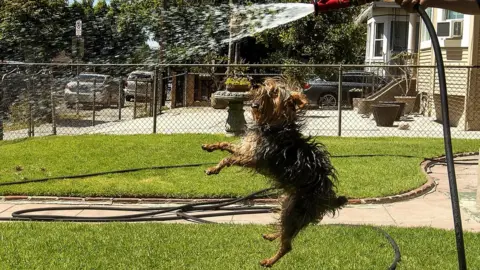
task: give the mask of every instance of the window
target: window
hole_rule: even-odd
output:
[[[422,21],[421,26],[421,41],[426,41],[430,40],[430,35],[429,35],[425,25]],[[432,8],[427,8],[425,11],[429,18],[433,17],[432,16]]]
[[[398,52],[407,50],[408,38],[408,26],[409,28],[408,22],[402,21],[393,21],[391,24],[391,32],[390,47],[393,52]]]
[[[382,57],[383,55],[383,45],[384,27],[384,23],[376,23],[374,42],[374,56],[377,57]]]
[[[445,20],[458,19],[462,19],[464,18],[464,14],[461,13],[448,10],[445,10]]]

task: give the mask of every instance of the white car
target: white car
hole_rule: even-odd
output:
[[[64,92],[64,97],[67,107],[72,108],[77,104],[77,102],[83,106],[93,106],[94,90],[95,92],[95,106],[109,107],[112,105],[124,107],[125,98],[124,86],[119,90],[121,82],[108,75],[89,73],[81,73],[66,85]],[[119,94],[121,95],[119,99]]]
[[[136,90],[136,96],[137,100],[149,100],[152,98],[153,90],[154,73],[149,71],[144,71],[138,70],[131,72],[128,76],[125,91],[126,100],[129,101],[133,100],[135,97],[135,88]]]

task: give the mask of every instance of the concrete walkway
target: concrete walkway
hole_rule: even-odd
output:
[[[339,215],[335,217],[327,217],[323,220],[322,224],[357,224],[386,225],[406,227],[432,227],[446,229],[454,229],[449,192],[449,188],[446,165],[437,165],[431,168],[430,175],[436,179],[437,185],[435,189],[424,195],[407,201],[383,204],[350,205],[340,211]],[[459,163],[455,165],[463,226],[464,231],[471,231],[480,232],[480,207],[476,207],[476,196],[478,180],[478,155],[455,158],[455,162]],[[12,213],[19,210],[46,207],[71,206],[83,206],[87,207],[98,206],[102,203],[56,202],[49,201],[32,203],[31,201],[17,201],[13,202],[0,202],[0,218],[11,217]],[[272,213],[266,214],[232,215],[207,218],[207,220],[218,222],[242,224],[248,223],[263,224],[268,224],[276,221],[277,215]],[[133,214],[135,212],[94,210],[85,209],[83,210],[70,210],[43,212],[37,214],[100,217],[115,215]],[[131,204],[121,204],[109,203],[108,206],[115,207],[140,208],[148,210],[154,207],[173,205]],[[176,222],[189,222],[181,220]]]

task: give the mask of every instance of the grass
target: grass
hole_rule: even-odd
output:
[[[40,223],[1,223],[0,228],[0,237],[2,241],[0,248],[0,269],[7,269],[193,269],[261,269],[258,262],[262,259],[273,255],[278,246],[278,242],[267,242],[259,236],[269,230],[266,226],[248,225],[228,225],[210,224],[206,225],[149,223],[145,224],[128,224],[124,223],[106,224]],[[275,265],[275,269],[360,269],[387,269],[393,261],[393,250],[383,235],[369,227],[323,226],[310,226],[295,239],[293,251]],[[457,269],[454,232],[429,228],[400,228],[386,227],[385,229],[395,240],[400,248],[402,259],[397,269]],[[468,269],[480,269],[480,234],[466,232],[465,239]]]
[[[182,135],[137,135],[131,136],[96,135],[48,137],[0,142],[0,182],[5,182],[54,176],[72,175],[130,168],[189,163],[217,162],[227,154],[221,152],[207,153],[200,149],[200,144],[221,141],[233,141],[237,138],[227,138],[223,135],[191,134]],[[72,180],[58,180],[45,183],[37,183],[0,187],[0,194],[11,195],[104,196],[129,197],[222,197],[241,196],[269,186],[268,180],[245,169],[234,167],[226,169],[216,176],[207,176],[202,172],[207,166],[203,167],[161,170],[153,170]],[[325,144],[333,156],[353,155],[346,157],[334,157],[333,162],[339,173],[339,193],[352,198],[358,198],[390,195],[408,191],[422,185],[426,180],[419,166],[423,158],[441,155],[444,151],[442,139],[380,138],[342,138],[329,137],[318,139]],[[478,151],[479,140],[454,140],[454,152]],[[380,155],[371,157],[360,156],[355,155]],[[415,156],[409,158],[400,155]]]
[[[63,120],[71,120],[69,119],[76,120],[80,120],[89,117],[93,114],[85,112],[80,112],[82,113],[66,113],[60,114],[58,115],[58,119]]]

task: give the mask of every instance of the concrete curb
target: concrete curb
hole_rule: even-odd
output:
[[[208,198],[178,199],[174,198],[133,198],[111,197],[66,197],[62,196],[58,197],[54,196],[37,196],[14,195],[10,196],[0,196],[0,202],[13,201],[48,202],[60,202],[65,201],[79,203],[85,202],[83,203],[130,204],[182,204],[202,202],[213,202],[221,200],[226,200],[231,198],[212,199]],[[428,170],[431,166],[439,161],[444,160],[446,156],[438,156],[421,162],[420,166],[427,179],[427,182],[421,186],[405,193],[389,196],[373,198],[351,199],[348,200],[348,204],[354,205],[361,204],[381,204],[390,203],[408,200],[418,197],[432,190],[436,185],[435,178],[429,175]],[[274,204],[278,203],[278,199],[257,199],[244,201],[243,204],[247,205],[260,204]],[[467,152],[463,153],[454,154],[454,158],[474,155],[478,155],[478,152]]]

